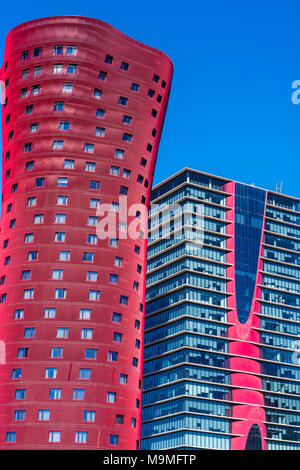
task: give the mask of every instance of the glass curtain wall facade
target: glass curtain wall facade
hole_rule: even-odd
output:
[[[142,417],[142,449],[300,449],[300,401],[298,397],[300,383],[297,341],[300,333],[300,205],[297,199],[188,169],[184,170],[158,185],[152,191],[149,225]]]

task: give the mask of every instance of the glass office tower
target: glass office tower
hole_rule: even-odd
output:
[[[189,169],[184,169],[153,188],[149,225],[143,392],[142,425],[142,449],[275,449],[300,449],[300,371],[299,367],[300,299],[300,205],[298,199]]]

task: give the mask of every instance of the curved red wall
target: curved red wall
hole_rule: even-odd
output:
[[[241,324],[238,318],[235,291],[235,267],[234,244],[234,203],[235,183],[231,182],[226,184],[226,190],[233,195],[227,198],[227,205],[232,208],[228,213],[228,218],[232,223],[228,225],[228,234],[232,235],[232,238],[228,239],[227,248],[231,250],[227,255],[227,261],[230,265],[227,270],[228,276],[231,279],[228,284],[228,291],[233,294],[228,299],[228,306],[232,309],[228,314],[228,322],[232,324],[228,329],[228,335],[231,340],[229,346],[231,376],[232,392],[232,400],[234,403],[232,407],[232,417],[237,419],[232,422],[231,432],[237,436],[232,438],[231,445],[231,450],[244,450],[246,445],[248,435],[251,428],[255,423],[259,428],[261,437],[262,450],[266,450],[266,427],[264,423],[266,420],[264,406],[264,399],[260,374],[260,370],[259,331],[258,330],[260,323],[259,317],[254,313],[260,313],[260,304],[254,299],[261,298],[259,284],[261,284],[261,276],[263,248],[263,228],[262,231],[259,254],[255,288],[249,317],[245,324]]]
[[[147,208],[157,152],[171,84],[172,64],[164,54],[127,37],[108,25],[95,19],[76,17],[55,17],[31,21],[15,28],[7,35],[4,63],[1,69],[1,79],[6,82],[7,103],[3,110],[3,192],[0,246],[9,243],[1,252],[0,265],[5,281],[0,287],[0,295],[5,294],[0,305],[0,339],[6,343],[6,364],[0,366],[0,448],[5,449],[85,448],[94,449],[135,449],[140,438],[140,411],[135,400],[141,400],[143,329],[143,314],[145,278],[146,240],[120,239],[118,248],[108,246],[108,240],[99,240],[96,246],[87,243],[88,234],[96,234],[96,227],[87,226],[89,216],[96,216],[95,209],[89,207],[90,198],[99,198],[103,204],[118,201],[121,185],[128,187],[128,205],[144,201]],[[92,309],[91,320],[79,320],[79,308]],[[60,443],[48,443],[49,431],[61,431]],[[61,400],[49,399],[49,388],[61,388]],[[50,421],[38,421],[39,409],[50,410]],[[51,347],[63,347],[63,358],[51,358]],[[75,443],[75,432],[87,432],[87,443]],[[52,320],[44,317],[44,307],[56,308],[56,316]],[[56,379],[45,378],[46,367],[58,368]],[[91,368],[90,380],[79,378],[79,368]],[[73,388],[85,390],[84,400],[73,400]],[[66,299],[54,299],[55,288],[67,289]],[[84,422],[84,410],[95,411],[95,422]],[[97,359],[85,359],[85,348],[97,349]],[[70,261],[59,261],[59,250],[70,250]],[[99,301],[89,300],[89,289],[101,291]],[[98,271],[97,282],[86,281],[87,271]],[[82,328],[93,329],[92,339],[81,339]],[[51,278],[53,269],[63,269],[63,277],[60,281]],[[56,338],[57,328],[68,328],[68,338]],[[62,93],[62,83],[73,83],[72,94]],[[68,206],[57,206],[58,195],[68,196]],[[67,215],[65,224],[54,223],[57,212]],[[15,410],[25,410],[25,420],[14,421]],[[84,252],[94,252],[94,261],[88,263],[82,260]],[[75,56],[66,56],[66,48],[72,44],[78,48]],[[106,395],[109,391],[117,393],[115,403],[106,403]],[[70,129],[64,132],[58,129],[60,121],[70,121]],[[57,187],[57,177],[68,177],[67,187]],[[32,224],[35,214],[44,214],[44,224]],[[34,289],[34,299],[23,299],[24,289]],[[26,389],[25,399],[15,399],[15,389]],[[65,242],[54,242],[54,233],[65,232]],[[106,128],[105,137],[95,136],[95,126]],[[53,111],[55,101],[64,101],[64,111]],[[74,169],[64,169],[64,159],[74,159]],[[35,328],[34,338],[24,337],[24,328]],[[108,351],[118,352],[117,362],[108,362]],[[6,442],[6,432],[16,432],[16,442]],[[63,149],[52,150],[53,140],[63,140]],[[28,348],[28,357],[17,358],[18,348]],[[90,154],[83,151],[84,143],[94,144],[94,152]],[[95,163],[95,172],[84,171],[86,161]],[[121,167],[119,176],[110,175],[110,165]],[[123,314],[121,323],[112,322],[112,312]],[[118,274],[118,284],[108,283],[109,273]],[[38,251],[37,261],[28,261],[28,251]],[[109,445],[109,434],[119,435],[117,445]],[[123,160],[114,157],[115,149],[125,149]],[[21,378],[11,378],[12,368],[22,370]],[[62,55],[53,55],[53,46],[63,45]],[[100,190],[90,189],[90,180],[100,181]],[[24,243],[25,233],[34,233],[34,242]],[[21,280],[22,270],[31,270],[31,279]],[[24,309],[24,318],[14,319],[15,309]],[[122,333],[122,343],[113,342],[113,332]],[[106,109],[104,118],[95,117],[96,108]],[[68,64],[77,64],[75,75],[67,73]],[[123,258],[123,267],[114,266],[115,255]],[[53,64],[62,65],[63,73],[53,74]],[[36,197],[36,206],[27,207],[27,197]],[[128,375],[128,385],[120,384],[120,373]],[[92,96],[95,87],[103,92],[100,100]],[[38,122],[38,132],[29,133],[29,125]],[[130,143],[122,141],[124,131],[133,136]],[[35,187],[36,178],[45,178],[44,187]],[[41,76],[33,76],[34,66],[42,66]],[[39,94],[31,96],[31,87],[40,84]],[[25,105],[33,104],[33,113],[25,115]],[[128,305],[120,305],[120,295],[128,296]],[[116,424],[116,414],[124,415],[124,424]],[[130,125],[122,123],[124,114],[133,118]],[[131,171],[130,180],[122,177],[123,168]],[[120,96],[128,98],[126,107],[118,103]],[[33,57],[34,48],[42,48],[41,56]],[[107,73],[105,81],[98,79],[100,70]],[[28,58],[21,62],[21,53],[28,49]],[[20,98],[20,90],[27,87],[27,97]],[[32,169],[24,170],[28,161],[35,161]],[[25,143],[31,143],[31,151],[24,152]],[[129,63],[128,71],[121,68],[121,62]],[[138,91],[131,90],[132,82],[139,85]],[[138,358],[138,367],[132,367],[133,358]],[[105,61],[107,54],[113,58],[111,64]],[[133,289],[134,280],[140,284],[138,290]],[[141,321],[140,329],[135,328],[135,320]],[[10,256],[10,264],[4,265],[6,256]],[[131,426],[132,417],[137,420],[136,427]],[[135,253],[135,245],[140,246],[140,254]],[[137,264],[142,265],[142,273],[137,272]],[[154,90],[154,96],[148,96],[148,89]],[[13,130],[13,138],[9,141],[9,132]],[[136,348],[136,340],[140,340],[140,348]],[[8,227],[15,218],[15,226]]]

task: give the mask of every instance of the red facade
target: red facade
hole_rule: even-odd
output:
[[[260,375],[261,368],[260,359],[260,336],[259,332],[260,324],[260,319],[256,312],[260,312],[260,304],[257,299],[261,298],[260,288],[263,268],[263,241],[264,231],[261,232],[261,236],[254,294],[248,320],[243,324],[239,322],[237,311],[235,275],[234,237],[235,217],[234,208],[235,182],[228,182],[225,190],[232,194],[227,199],[227,205],[232,208],[228,211],[228,218],[232,223],[228,225],[227,233],[231,236],[227,241],[227,246],[230,250],[227,255],[227,261],[230,265],[227,270],[229,280],[228,287],[234,294],[228,298],[228,307],[232,309],[228,314],[228,320],[231,325],[228,330],[228,336],[232,340],[229,344],[230,361],[232,392],[232,400],[235,404],[232,408],[232,415],[235,419],[232,423],[232,434],[236,436],[232,438],[231,450],[245,450],[248,436],[252,426],[258,426],[261,438],[262,450],[266,450],[266,419],[262,381]],[[264,215],[264,224],[266,208],[265,204]]]
[[[1,233],[0,338],[5,344],[5,364],[0,365],[0,448],[5,449],[136,449],[140,439],[140,420],[146,244],[144,239],[119,238],[119,242],[95,239],[97,204],[118,202],[120,195],[127,195],[127,205],[141,203],[148,208],[151,183],[171,84],[172,64],[164,54],[127,37],[109,25],[94,19],[78,17],[56,17],[35,20],[16,27],[7,35],[4,63],[1,69],[1,79],[6,83],[6,101],[3,108],[3,186]]]

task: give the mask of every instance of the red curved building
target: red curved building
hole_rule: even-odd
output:
[[[1,80],[5,82],[6,98],[3,109],[3,169],[1,234],[0,337],[2,349],[0,372],[0,449],[139,449],[144,304],[146,240],[118,236],[103,240],[97,238],[97,210],[103,202],[118,211],[119,196],[127,196],[127,206],[138,203],[148,208],[153,173],[171,85],[172,65],[167,56],[126,36],[107,24],[95,19],[72,16],[63,16],[30,21],[14,28],[7,36],[4,63],[1,69]]]

